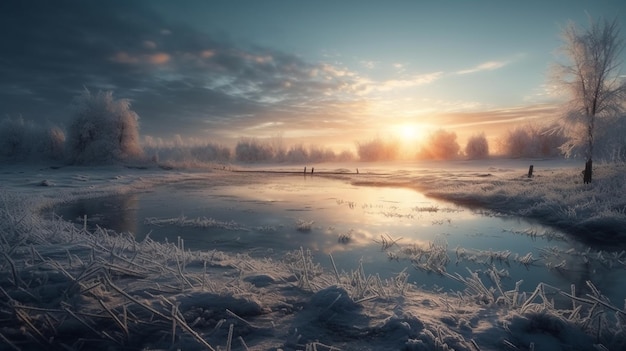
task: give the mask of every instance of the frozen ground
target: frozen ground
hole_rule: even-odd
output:
[[[171,170],[115,166],[100,168],[68,167],[4,166],[0,170],[0,272],[0,349],[15,350],[206,349],[363,350],[397,349],[416,350],[559,350],[623,350],[626,346],[624,301],[608,301],[590,280],[586,286],[560,291],[545,283],[528,293],[515,289],[506,292],[501,286],[497,269],[482,275],[475,272],[449,277],[464,282],[466,290],[458,292],[427,292],[407,283],[408,270],[384,280],[363,270],[356,261],[353,267],[339,267],[325,272],[305,248],[288,253],[281,259],[253,259],[245,255],[211,251],[189,251],[182,241],[165,244],[148,239],[138,242],[128,236],[101,229],[92,232],[59,219],[47,220],[39,215],[41,209],[66,200],[142,190],[160,184],[200,178],[216,184],[234,185],[262,181],[263,173],[233,173],[229,169]],[[590,266],[601,264],[624,270],[626,257],[622,250],[626,220],[625,165],[597,166],[592,185],[582,185],[579,164],[554,164],[551,160],[516,161],[495,160],[478,163],[379,165],[372,164],[316,165],[316,172],[327,171],[351,173],[326,175],[363,185],[399,185],[417,188],[430,195],[497,212],[526,216],[566,229],[582,239],[612,245],[615,250],[572,252],[588,261]],[[428,257],[435,259],[442,253],[434,242]],[[525,174],[530,163],[535,165],[535,176],[529,179]]]

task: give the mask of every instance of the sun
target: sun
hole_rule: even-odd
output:
[[[400,127],[400,134],[403,139],[407,140],[411,140],[415,139],[415,138],[418,133],[416,126],[412,125],[405,125]]]
[[[410,143],[415,142],[421,140],[424,136],[424,132],[425,128],[417,124],[409,123],[404,124],[400,124],[395,126],[394,134],[400,139],[405,142]]]

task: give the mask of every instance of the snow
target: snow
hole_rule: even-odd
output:
[[[263,181],[263,173],[232,173],[232,167],[163,170],[157,167],[41,167],[30,165],[11,165],[0,169],[0,332],[0,349],[17,350],[46,349],[91,350],[129,349],[240,350],[379,350],[384,349],[437,350],[550,350],[625,349],[626,314],[620,301],[610,301],[590,282],[563,292],[544,282],[529,292],[519,289],[507,290],[499,283],[500,273],[494,268],[485,274],[474,272],[447,276],[463,283],[464,291],[428,291],[407,282],[408,269],[386,280],[365,271],[362,264],[325,270],[306,247],[290,252],[281,258],[253,258],[245,254],[187,250],[184,241],[158,243],[148,237],[139,243],[130,235],[101,228],[91,231],[58,218],[46,219],[40,213],[46,207],[76,199],[140,191],[162,184],[201,179],[216,184],[237,185]],[[313,165],[320,176],[332,177],[364,186],[409,186],[435,197],[497,212],[527,217],[562,228],[583,240],[612,245],[612,250],[567,253],[586,259],[590,266],[599,262],[622,270],[625,266],[623,243],[626,225],[626,165],[598,165],[591,184],[582,184],[581,165],[543,160],[485,160],[476,162],[460,161],[450,163]],[[432,242],[432,250],[422,253],[420,264],[439,267],[448,260],[445,242]],[[175,219],[186,225],[229,226],[209,218],[192,219]],[[509,252],[473,253],[460,247],[456,255],[489,255],[508,258]],[[534,164],[535,176],[529,179],[525,173],[529,164]],[[320,174],[341,169],[345,174]],[[534,258],[520,257],[520,263]]]

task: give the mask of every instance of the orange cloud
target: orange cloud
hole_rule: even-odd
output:
[[[201,57],[205,59],[210,58],[216,55],[214,50],[203,50],[200,54]]]
[[[132,55],[126,52],[122,51],[117,53],[112,57],[110,59],[114,62],[124,64],[136,64],[147,63],[155,65],[161,65],[167,63],[171,60],[171,56],[169,54],[161,52],[153,54],[147,55]]]
[[[169,54],[164,53],[160,52],[162,53],[158,53],[151,55],[148,56],[147,59],[151,64],[160,65],[164,64],[170,61],[171,58]]]

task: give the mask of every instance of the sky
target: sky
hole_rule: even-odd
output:
[[[439,127],[458,133],[460,140],[483,130],[490,140],[515,124],[555,119],[564,97],[555,95],[548,78],[551,65],[559,60],[560,32],[570,20],[585,26],[590,18],[616,19],[626,27],[626,5],[621,0],[483,1],[305,1],[137,0],[133,1],[11,0],[0,2],[0,115],[66,127],[71,119],[72,100],[83,91],[112,91],[116,98],[129,99],[140,120],[140,135],[169,140],[175,137],[233,145],[243,137],[280,138],[286,142],[342,148],[376,137],[418,140]]]

